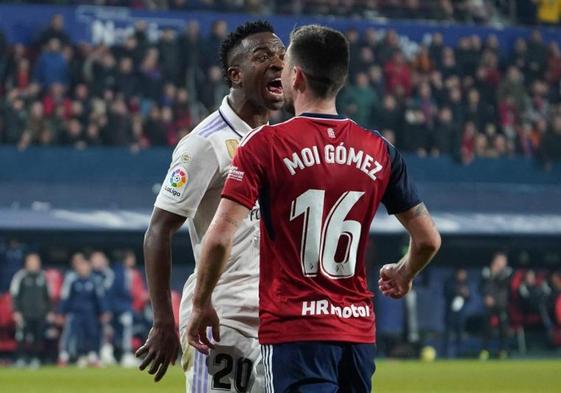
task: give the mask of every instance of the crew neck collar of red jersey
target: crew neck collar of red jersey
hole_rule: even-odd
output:
[[[317,113],[305,112],[301,114],[296,117],[312,118],[314,119],[341,120],[347,120],[349,119],[345,116],[340,114],[333,114]]]

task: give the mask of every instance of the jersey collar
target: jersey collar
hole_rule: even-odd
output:
[[[235,113],[228,102],[227,96],[225,96],[220,107],[218,111],[224,122],[228,125],[231,130],[241,138],[247,134],[252,130],[252,127],[250,126]]]
[[[337,114],[333,114],[313,113],[306,112],[296,116],[298,117],[302,117],[318,119],[340,120],[347,120],[347,117],[343,115]]]

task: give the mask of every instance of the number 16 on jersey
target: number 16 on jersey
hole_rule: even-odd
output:
[[[292,221],[303,214],[303,224],[300,256],[303,274],[308,277],[313,277],[317,276],[319,269],[328,277],[334,279],[351,278],[355,273],[357,253],[361,232],[361,223],[354,220],[345,220],[351,209],[365,192],[350,191],[343,193],[331,208],[323,223],[323,216],[325,201],[325,190],[311,189],[298,196],[292,203],[290,219]],[[337,254],[341,260],[336,260]]]

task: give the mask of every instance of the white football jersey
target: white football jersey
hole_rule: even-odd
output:
[[[232,109],[225,97],[219,109],[211,114],[179,142],[173,153],[171,164],[154,205],[163,210],[186,217],[196,265],[194,273],[188,278],[184,286],[181,303],[179,329],[184,331],[190,317],[198,263],[203,238],[220,202],[222,189],[230,167],[232,158],[242,137],[252,130]],[[213,293],[212,300],[219,316],[221,324],[238,330],[249,337],[257,337],[258,320],[259,228],[259,209],[257,205],[238,229],[235,235],[231,254],[224,271]]]

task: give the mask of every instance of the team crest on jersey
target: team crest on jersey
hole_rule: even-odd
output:
[[[233,158],[237,149],[238,145],[239,145],[239,141],[235,139],[229,139],[225,141],[225,142],[230,158]]]
[[[188,175],[187,171],[184,167],[180,166],[175,166],[170,172],[166,184],[163,185],[163,189],[173,197],[178,199],[181,198],[187,186],[188,182]]]

